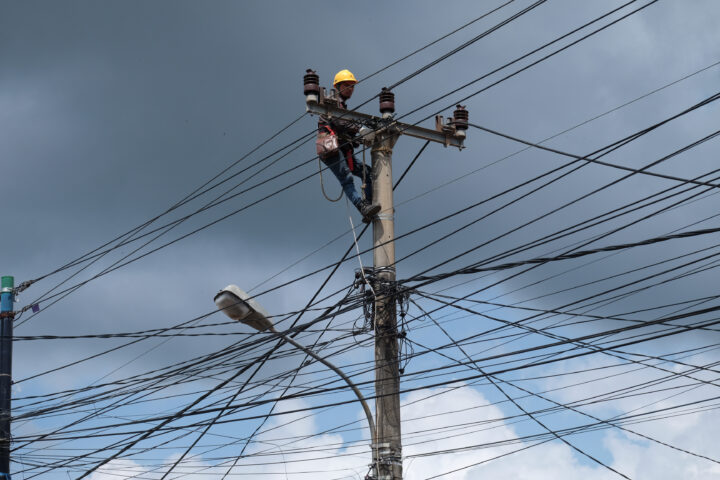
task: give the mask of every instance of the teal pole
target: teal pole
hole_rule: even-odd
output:
[[[10,442],[11,400],[12,346],[14,313],[13,308],[14,292],[14,276],[3,276],[0,280],[0,479],[10,479]]]

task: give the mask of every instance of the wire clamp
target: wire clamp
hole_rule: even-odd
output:
[[[14,294],[18,294],[22,292],[31,286],[34,282],[34,280],[28,280],[19,284],[14,290]]]
[[[380,153],[388,155],[390,155],[393,153],[393,149],[386,147],[381,146],[377,147],[373,147],[372,150],[373,153]]]

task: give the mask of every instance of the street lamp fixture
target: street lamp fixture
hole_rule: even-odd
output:
[[[245,292],[236,285],[229,285],[219,292],[214,298],[215,305],[231,319],[238,321],[259,331],[268,331],[294,346],[337,373],[352,389],[363,407],[368,422],[372,445],[376,444],[376,431],[372,413],[366,401],[358,388],[339,368],[327,360],[319,356],[306,347],[298,343],[292,338],[277,331],[264,308],[255,301]],[[376,455],[373,447],[373,466],[376,462]]]

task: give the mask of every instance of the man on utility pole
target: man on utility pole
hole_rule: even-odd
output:
[[[354,148],[359,127],[355,122],[336,117],[321,115],[318,122],[318,129],[317,152],[321,160],[329,167],[340,183],[346,196],[359,211],[365,223],[369,223],[379,210],[380,206],[372,202],[373,194],[371,171],[364,163],[360,163],[354,157]],[[357,81],[350,70],[341,70],[335,76],[333,83],[338,107],[347,109],[346,103],[352,95]],[[353,175],[360,177],[363,182],[362,195],[358,194],[354,184]]]
[[[468,111],[458,104],[451,120],[444,124],[442,116],[437,116],[435,130],[398,122],[392,117],[395,111],[394,94],[385,88],[379,95],[381,118],[340,108],[335,101],[326,97],[324,88],[320,87],[318,74],[308,69],[304,79],[304,90],[308,112],[326,117],[353,121],[369,129],[365,139],[372,137],[372,198],[379,206],[379,212],[373,219],[373,289],[375,293],[375,348],[376,438],[372,439],[375,465],[375,479],[380,480],[402,480],[402,452],[400,406],[400,385],[396,307],[397,296],[394,242],[394,216],[392,166],[392,150],[400,135],[409,135],[462,149],[468,123]]]

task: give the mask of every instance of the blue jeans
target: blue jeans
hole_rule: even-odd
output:
[[[329,167],[340,183],[347,198],[357,207],[362,199],[356,189],[352,175],[354,175],[362,179],[364,169],[365,181],[365,197],[368,202],[372,204],[372,179],[371,168],[365,165],[353,158],[353,170],[351,171],[348,165],[347,158],[347,152],[342,155],[338,154],[323,159],[323,162]],[[348,152],[352,155],[352,150]]]

